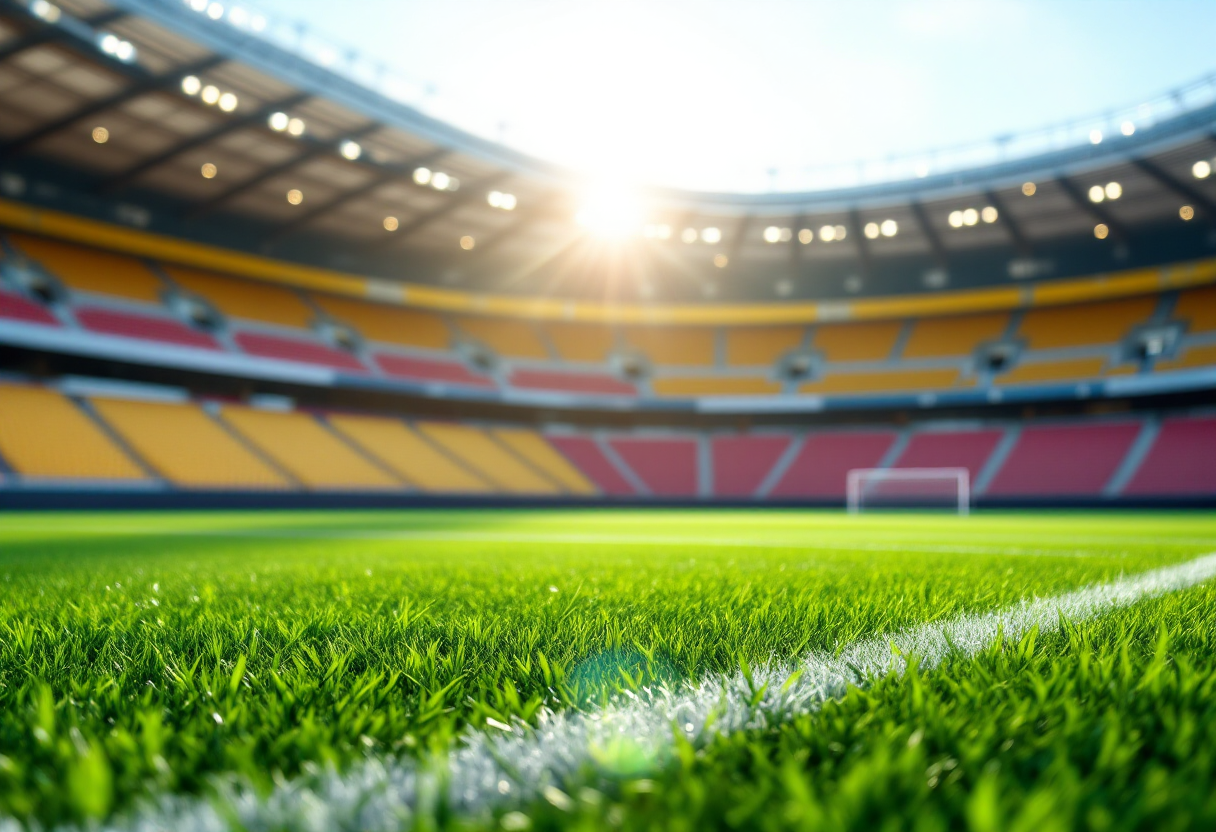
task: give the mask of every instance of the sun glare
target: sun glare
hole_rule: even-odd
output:
[[[589,191],[576,217],[576,221],[596,237],[620,240],[638,233],[642,226],[642,213],[639,201],[633,193],[618,187],[598,187]]]

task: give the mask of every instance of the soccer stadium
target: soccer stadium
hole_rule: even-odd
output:
[[[930,150],[897,141],[882,159],[740,173],[687,156],[696,182],[592,175],[501,127],[480,129],[380,63],[290,21],[221,0],[0,0],[0,831],[695,830],[1213,830],[1216,816],[1216,75],[1188,78],[1137,100],[1069,101],[1068,121],[1038,118],[994,140],[962,134]],[[1176,25],[1180,39],[1213,35],[1208,20]],[[505,5],[483,35],[509,41]]]

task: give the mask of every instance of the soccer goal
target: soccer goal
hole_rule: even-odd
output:
[[[969,470],[965,468],[934,468],[878,469],[851,469],[847,475],[847,505],[849,513],[858,513],[868,509],[891,508],[940,509],[954,511],[961,515],[969,514],[971,497]]]

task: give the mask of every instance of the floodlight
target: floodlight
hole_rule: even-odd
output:
[[[763,238],[766,242],[771,244],[779,242],[780,237],[780,228],[773,226],[769,226],[764,229]]]
[[[847,235],[847,228],[843,225],[836,225],[833,230],[835,240],[844,240]]]
[[[1032,196],[1037,192],[1037,187],[1035,183],[1029,181],[1022,184],[1022,193],[1026,196]]]
[[[1102,223],[1100,223],[1094,226],[1094,235],[1097,239],[1102,240],[1106,239],[1109,234],[1109,229],[1107,225]]]
[[[345,158],[352,161],[356,160],[362,155],[362,148],[358,143],[352,140],[347,140],[341,143],[339,150],[340,154]]]
[[[1121,133],[1125,136],[1130,136],[1134,134],[1136,128],[1135,125],[1132,121],[1128,120],[1123,122],[1121,125]]]
[[[792,233],[790,228],[786,227],[782,227],[780,230],[779,241],[784,243],[790,241],[792,237]]]
[[[698,234],[695,228],[686,228],[681,233],[681,240],[687,244],[695,243],[698,237]]]
[[[869,239],[877,239],[880,235],[880,231],[879,224],[875,222],[868,222],[863,229],[865,236]]]
[[[1105,187],[1105,194],[1108,200],[1116,200],[1120,198],[1123,192],[1121,184],[1117,182],[1110,182]]]
[[[29,7],[30,11],[39,18],[49,23],[55,23],[60,19],[61,11],[59,7],[45,0],[34,0]]]
[[[206,85],[201,92],[201,98],[207,105],[213,105],[217,103],[220,97],[220,90],[214,85]]]
[[[490,206],[496,208],[501,207],[503,194],[499,191],[492,191],[487,194],[487,201]]]
[[[269,126],[275,131],[280,132],[285,131],[289,123],[289,117],[284,112],[275,112],[269,117],[268,122]]]
[[[1204,179],[1210,176],[1212,172],[1212,166],[1210,162],[1206,160],[1198,160],[1192,167],[1192,173],[1195,178],[1200,179]]]
[[[814,237],[813,231],[809,228],[806,228],[799,230],[798,235],[799,242],[804,245],[808,244],[813,241]]]
[[[1096,203],[1101,203],[1106,197],[1105,189],[1100,185],[1093,185],[1088,192],[1088,197],[1091,202]]]
[[[701,234],[702,241],[711,245],[719,243],[723,237],[720,229],[716,227],[711,226],[702,229]]]
[[[219,97],[218,104],[219,108],[225,112],[231,112],[235,110],[238,105],[238,98],[233,92],[225,92]]]
[[[998,218],[998,210],[993,206],[985,206],[981,211],[981,219],[986,223],[990,224],[996,222]]]
[[[835,227],[828,225],[824,225],[819,231],[819,236],[822,241],[827,242],[832,242],[835,238]]]
[[[431,178],[431,183],[432,187],[438,190],[444,190],[448,188],[451,180],[449,175],[441,171],[435,173]]]
[[[192,96],[197,95],[201,89],[201,80],[196,76],[190,75],[183,78],[181,82],[181,88],[183,93]]]
[[[383,226],[385,230],[391,232],[397,230],[399,226],[399,221],[397,217],[393,216],[386,216],[383,221]]]
[[[413,171],[413,179],[416,184],[423,185],[427,185],[431,181],[432,173],[428,168],[420,167]]]
[[[218,20],[223,16],[224,8],[220,3],[211,3],[207,8],[207,16],[213,20]]]
[[[948,224],[955,229],[963,227],[963,212],[960,210],[953,210],[948,216]]]
[[[103,126],[98,126],[93,129],[91,134],[94,141],[99,144],[103,144],[107,142],[109,138],[109,132],[107,128]]]
[[[218,173],[218,169],[215,164],[209,162],[202,164],[200,171],[204,179],[212,179],[216,177]]]
[[[516,196],[510,193],[502,193],[501,206],[502,210],[509,211],[514,210],[517,204],[517,200]]]
[[[969,226],[973,226],[977,224],[979,217],[978,211],[973,208],[968,208],[962,211],[962,220],[964,225]]]
[[[892,219],[887,219],[882,222],[880,228],[882,235],[886,237],[894,237],[898,232],[898,225],[896,221]]]
[[[1195,213],[1193,207],[1189,205],[1183,205],[1179,210],[1179,214],[1182,220],[1189,221],[1194,218]]]
[[[1100,144],[1103,139],[1103,134],[1101,130],[1095,129],[1090,131],[1089,138],[1090,142],[1095,145]]]
[[[298,189],[291,189],[286,193],[286,198],[289,204],[294,205],[298,205],[302,203],[303,199],[302,191]]]
[[[474,237],[467,235],[460,237],[459,244],[462,249],[468,251],[473,249],[475,245]]]
[[[305,132],[306,126],[304,121],[298,117],[294,117],[289,119],[286,130],[289,134],[295,137],[299,137]]]

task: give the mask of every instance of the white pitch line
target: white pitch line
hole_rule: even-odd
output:
[[[975,657],[1000,639],[1017,640],[1035,627],[1044,633],[1059,630],[1061,619],[1081,621],[1154,597],[1194,586],[1216,576],[1216,552],[1172,566],[987,613],[966,615],[856,642],[835,656],[811,655],[799,663],[767,666],[754,672],[750,683],[741,673],[619,698],[603,710],[544,712],[535,728],[519,724],[466,732],[459,746],[434,768],[422,768],[410,761],[367,761],[344,773],[330,771],[276,786],[268,796],[260,796],[247,787],[223,786],[216,801],[169,796],[100,828],[96,832],[223,832],[228,829],[393,832],[412,827],[412,819],[435,808],[441,788],[447,788],[447,804],[457,813],[475,820],[543,798],[559,805],[570,800],[560,789],[588,768],[603,770],[626,764],[635,777],[660,768],[669,758],[677,732],[697,741],[740,730],[763,728],[815,710],[828,700],[887,673],[903,674],[909,654],[917,656],[921,668],[935,668],[950,656]],[[12,821],[0,822],[0,832],[16,832],[21,828]]]

